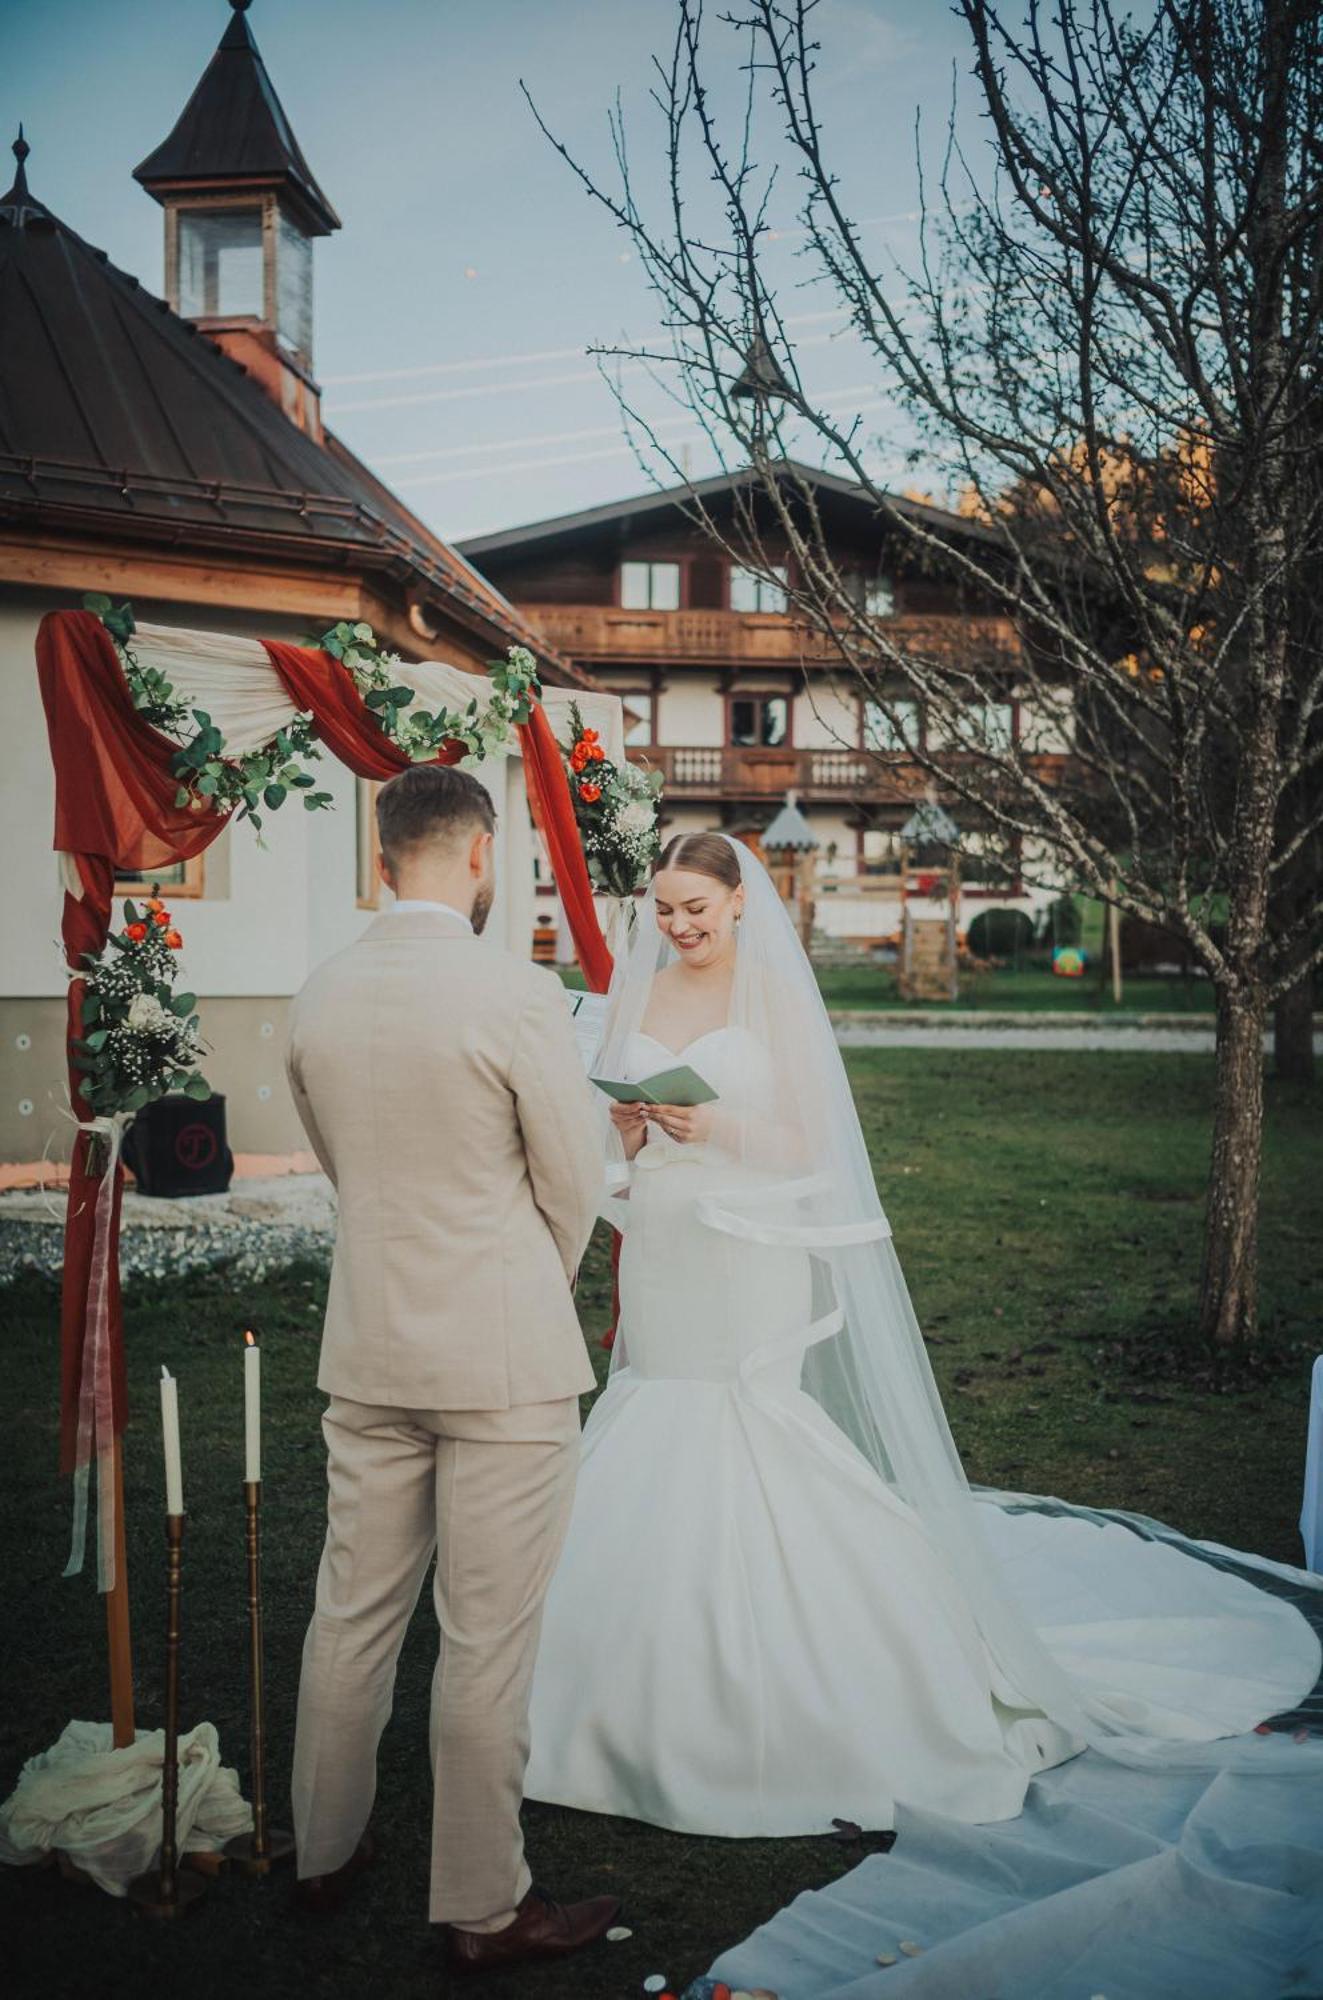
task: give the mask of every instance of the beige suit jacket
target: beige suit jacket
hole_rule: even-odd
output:
[[[338,1192],[339,1215],[318,1382],[324,1392],[364,1403],[444,1411],[500,1410],[579,1394],[595,1381],[573,1305],[572,1280],[593,1224],[603,1178],[600,1130],[557,976],[473,936],[456,918],[420,912],[379,916],[357,942],[315,970],[293,1004],[286,1066],[294,1100],[312,1147]]]

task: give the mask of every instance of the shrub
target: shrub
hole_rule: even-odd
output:
[[[970,923],[967,934],[969,948],[977,957],[1018,958],[1027,953],[1034,944],[1034,926],[1028,915],[1018,910],[994,907],[980,912]]]

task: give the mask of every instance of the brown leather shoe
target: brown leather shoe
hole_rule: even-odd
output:
[[[359,1876],[376,1861],[379,1852],[372,1833],[366,1831],[354,1852],[339,1869],[324,1875],[299,1879],[295,1884],[293,1899],[298,1909],[309,1914],[326,1917],[337,1913],[349,1899]]]
[[[497,1932],[479,1933],[446,1926],[446,1956],[452,1975],[460,1976],[498,1970],[523,1961],[562,1959],[602,1937],[619,1916],[620,1902],[608,1895],[563,1907],[534,1886],[520,1904],[514,1921]]]

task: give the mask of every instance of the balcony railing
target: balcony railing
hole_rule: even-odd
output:
[[[685,746],[654,746],[630,752],[632,760],[662,771],[665,789],[672,796],[763,799],[780,797],[793,788],[806,803],[835,800],[901,798],[922,790],[923,775],[914,765],[901,762],[887,769],[865,753],[842,749],[793,749]]]
[[[522,613],[543,632],[551,646],[581,661],[800,665],[839,657],[831,640],[793,616],[776,613],[744,613],[721,610],[632,610],[614,606],[585,606],[530,602],[519,605]],[[888,638],[903,649],[932,658],[1012,660],[1019,657],[1019,638],[1012,620],[996,617],[899,614],[883,621]]]
[[[685,746],[649,746],[629,751],[632,761],[662,772],[665,792],[673,798],[744,800],[751,801],[778,799],[793,788],[805,804],[901,804],[924,796],[931,778],[920,766],[900,756],[883,761],[863,751],[844,748],[768,748]],[[1045,754],[1028,760],[1047,783],[1058,782],[1069,759]]]

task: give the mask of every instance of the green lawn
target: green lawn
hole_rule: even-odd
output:
[[[1188,1332],[1197,1273],[1211,1065],[1204,1057],[905,1051],[854,1052],[848,1059],[896,1236],[971,1478],[1150,1511],[1204,1535],[1294,1561],[1310,1342],[1317,1339],[1323,1258],[1323,1175],[1318,1174],[1317,1095],[1271,1081],[1262,1251],[1267,1360],[1245,1388],[1218,1386]],[[325,1274],[307,1268],[247,1289],[224,1277],[132,1288],[126,1305],[134,1418],[125,1443],[140,1724],[157,1725],[161,1700],[161,1481],[154,1384],[163,1361],[179,1376],[190,1520],[184,1607],[184,1719],[216,1721],[227,1757],[246,1770],[239,1334],[250,1312],[262,1320],[268,1428],[267,1597],[272,1775],[277,1800],[287,1789],[298,1660],[321,1535],[324,1489],[314,1370]],[[421,2000],[439,1990],[424,1912],[428,1807],[426,1712],[433,1643],[426,1593],[401,1663],[396,1718],[383,1743],[377,1820],[388,1850],[367,1894],[325,1929],[288,1913],[286,1882],[221,1881],[178,1931],[150,1927],[96,1892],[73,1890],[49,1871],[2,1879],[12,1991],[69,2000],[187,1991],[191,2000],[356,1994],[374,1985],[382,2000]],[[635,1938],[572,1965],[485,1983],[492,2000],[621,2000],[663,1970],[677,1988],[796,1893],[853,1867],[864,1851],[829,1839],[738,1843],[682,1838],[623,1822],[531,1806],[526,1817],[538,1877],[562,1892],[623,1891]],[[100,1612],[88,1580],[63,1581],[69,1493],[55,1475],[56,1298],[53,1286],[29,1277],[3,1297],[10,1448],[0,1465],[0,1516],[9,1596],[11,1647],[0,1727],[0,1786],[70,1718],[105,1714]],[[610,1305],[605,1246],[596,1244],[581,1286],[585,1323],[597,1335]]]
[[[1110,985],[1102,989],[1095,969],[1079,979],[1060,978],[1037,966],[960,974],[959,1008],[995,1012],[1036,1012],[1063,1011],[1084,1016],[1106,1015],[1122,1019],[1148,1013],[1206,1013],[1213,1016],[1213,990],[1206,980],[1149,975],[1128,977],[1119,1010],[1112,1000]],[[854,966],[818,968],[818,983],[826,1004],[832,1009],[870,1011],[914,1010],[916,1003],[899,998],[894,969],[877,963]],[[578,967],[562,967],[559,974],[570,989],[582,990],[585,983]]]

